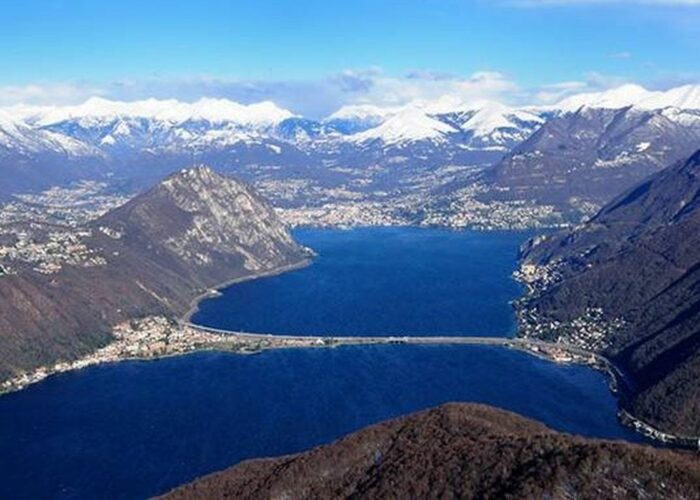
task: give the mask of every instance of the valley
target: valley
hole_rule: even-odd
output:
[[[269,103],[245,106],[223,101],[187,103],[89,101],[67,109],[18,111],[22,121],[5,126],[2,162],[17,163],[17,154],[39,171],[63,155],[63,175],[17,180],[0,210],[0,392],[14,392],[67,375],[132,362],[217,353],[260,355],[279,351],[368,352],[377,349],[506,350],[558,368],[596,369],[597,384],[607,381],[620,403],[597,430],[582,423],[578,432],[599,437],[617,433],[632,441],[644,437],[675,447],[697,449],[694,306],[685,303],[696,294],[694,240],[697,155],[692,153],[700,140],[700,103],[684,100],[678,109],[665,103],[680,92],[655,93],[631,88],[590,96],[579,106],[564,101],[548,109],[517,109],[484,102],[471,109],[448,110],[423,104],[360,119],[362,109],[347,108],[323,121],[305,120]],[[213,164],[175,170],[194,159]],[[575,431],[566,420],[552,419],[558,426]],[[170,487],[193,477],[184,471]],[[506,371],[509,363],[496,357],[494,363]],[[199,473],[210,472],[213,464],[205,461]],[[301,451],[290,445],[280,452]]]
[[[0,500],[138,500],[146,498],[300,500],[619,500],[700,500],[700,75],[697,65],[700,0],[362,0],[331,2],[320,0],[123,0],[119,1],[4,0],[0,9],[0,314]]]

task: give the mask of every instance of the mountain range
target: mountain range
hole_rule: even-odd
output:
[[[190,104],[169,99],[119,102],[96,97],[76,106],[14,106],[0,110],[0,166],[6,174],[0,197],[84,179],[99,179],[141,189],[175,170],[199,161],[236,175],[258,187],[276,206],[304,208],[346,203],[349,199],[382,205],[394,217],[409,223],[429,223],[427,212],[435,207],[464,206],[474,202],[464,199],[464,186],[478,186],[477,203],[543,206],[562,220],[574,223],[591,214],[621,190],[689,153],[700,138],[700,86],[687,86],[656,93],[632,84],[604,92],[574,96],[553,105],[513,107],[490,101],[465,102],[446,97],[431,102],[417,101],[402,106],[384,107],[363,104],[344,107],[322,120],[301,117],[270,102],[243,105],[224,99],[201,99]]]

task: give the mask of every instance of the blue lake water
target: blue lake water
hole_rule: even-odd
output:
[[[248,356],[219,353],[202,353],[150,362],[130,362],[99,366],[50,378],[23,391],[0,397],[0,498],[143,498],[248,458],[296,452],[329,441],[374,422],[450,401],[476,401],[506,408],[537,419],[556,429],[591,436],[637,440],[637,436],[617,423],[615,402],[600,374],[583,367],[557,365],[519,352],[487,346],[422,346],[396,345],[274,351]],[[214,326],[293,332],[311,325],[319,332],[334,331],[343,333],[386,332],[509,334],[513,327],[509,302],[519,291],[509,276],[515,265],[515,251],[525,235],[512,233],[457,233],[409,229],[302,232],[296,236],[322,254],[310,268],[283,276],[242,284],[204,307],[200,316]],[[332,305],[323,305],[322,290],[336,290]],[[272,313],[253,304],[253,298],[267,301]],[[393,317],[388,311],[410,315],[416,323]],[[213,306],[222,307],[215,322],[211,323]],[[360,265],[354,271],[335,259]],[[373,279],[395,288],[374,287]],[[318,318],[313,315],[315,307],[326,308]],[[292,298],[294,286],[304,299]],[[250,308],[237,303],[245,296]],[[442,312],[422,306],[427,302]],[[416,307],[430,318],[416,314]],[[354,294],[353,283],[362,291]],[[345,299],[345,291],[356,296]],[[374,308],[379,300],[385,307]]]
[[[522,232],[462,232],[408,228],[363,228],[346,231],[330,230],[304,230],[295,232],[295,239],[318,252],[318,256],[310,267],[276,276],[235,285],[223,291],[223,296],[202,302],[192,321],[207,326],[258,333],[372,335],[467,335],[498,336],[514,334],[514,312],[509,302],[521,293],[520,287],[510,276],[515,269],[518,247],[529,235]]]

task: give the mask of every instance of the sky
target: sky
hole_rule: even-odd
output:
[[[573,92],[602,89],[633,81],[655,90],[700,80],[700,0],[201,0],[197,1],[127,0],[3,0],[0,16],[0,105],[77,103],[94,94],[115,99],[225,97],[246,103],[269,99],[296,112],[317,118],[347,103],[398,104],[414,99],[432,99],[447,94],[468,98],[492,98],[516,104],[550,102]]]

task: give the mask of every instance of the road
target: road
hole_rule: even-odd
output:
[[[242,332],[225,330],[194,324],[187,322],[185,326],[199,331],[241,337],[254,341],[282,341],[323,345],[356,345],[379,344],[446,345],[488,345],[518,348],[529,350],[542,349],[556,349],[580,356],[600,358],[600,356],[580,347],[561,343],[554,343],[535,339],[465,335],[443,336],[391,335],[353,336],[321,335],[310,336],[300,335],[286,335]]]

